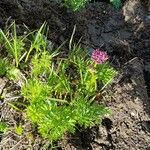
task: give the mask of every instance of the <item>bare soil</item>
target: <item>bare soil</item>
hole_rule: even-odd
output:
[[[97,2],[88,4],[86,8],[76,13],[74,13],[64,8],[51,0],[0,0],[0,27],[3,28],[7,24],[15,19],[17,24],[23,28],[18,28],[18,32],[22,33],[24,30],[22,24],[26,24],[31,29],[35,29],[41,26],[44,21],[46,21],[50,29],[48,37],[55,45],[59,45],[71,36],[75,23],[76,25],[76,31],[74,39],[77,42],[82,36],[81,45],[90,48],[101,48],[107,51],[111,58],[112,65],[120,72],[112,84],[103,91],[102,96],[98,101],[104,103],[112,110],[112,114],[110,117],[104,118],[101,125],[85,130],[79,127],[78,128],[75,135],[66,135],[63,140],[56,142],[57,149],[60,150],[150,150],[150,48],[150,9],[149,5],[145,5],[138,0],[129,0],[124,3],[121,10],[115,10],[110,4],[103,2]],[[23,135],[19,136],[16,133],[12,131],[0,136],[0,150],[27,150],[29,149],[38,150],[50,149],[50,142],[42,139],[30,122],[25,119],[24,114],[12,108],[4,101],[0,99],[0,118],[11,126],[15,126],[19,124],[23,124],[24,131]],[[5,93],[8,101],[11,101],[13,98],[20,99],[15,97],[19,91],[17,83],[16,85],[4,78],[0,78],[0,95]],[[64,52],[66,52],[64,47]]]

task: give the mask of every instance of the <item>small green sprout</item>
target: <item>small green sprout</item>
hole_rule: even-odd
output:
[[[8,131],[8,127],[6,123],[5,122],[1,122],[0,120],[0,133],[6,133]]]
[[[16,125],[15,130],[16,134],[21,135],[23,134],[23,129],[21,125],[17,126]]]

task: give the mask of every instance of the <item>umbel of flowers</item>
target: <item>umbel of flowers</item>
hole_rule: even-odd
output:
[[[108,59],[109,58],[106,52],[103,51],[99,49],[97,49],[93,51],[92,54],[91,59],[97,64],[101,64],[105,63]]]

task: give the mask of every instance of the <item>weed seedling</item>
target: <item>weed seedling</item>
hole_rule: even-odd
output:
[[[6,133],[8,129],[8,127],[6,123],[5,122],[1,122],[0,120],[0,133]]]
[[[15,128],[15,133],[21,136],[23,133],[23,129],[21,125],[17,126]]]

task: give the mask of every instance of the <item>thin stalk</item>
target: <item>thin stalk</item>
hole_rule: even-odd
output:
[[[14,44],[14,55],[16,63],[16,67],[18,67],[19,63],[18,61],[18,57],[17,44],[17,39],[16,30],[16,26],[14,22],[14,40],[13,38]]]
[[[76,30],[76,25],[74,25],[74,28],[69,42],[69,49],[71,50],[73,38]]]
[[[31,46],[27,54],[25,61],[26,63],[28,61],[30,53],[31,53],[35,46],[35,45],[38,41],[39,37],[41,34],[41,33],[45,26],[45,23],[43,23],[43,24],[39,30],[38,31],[38,32],[36,36],[33,44],[31,44]]]
[[[6,41],[10,48],[13,53],[13,49],[11,44],[10,43],[10,42],[2,30],[0,28],[0,31],[2,35]]]

